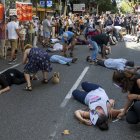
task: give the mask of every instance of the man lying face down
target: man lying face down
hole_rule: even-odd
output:
[[[18,70],[16,69],[9,69],[0,74],[0,87],[1,85],[0,94],[1,94],[5,92],[10,90],[10,86],[13,84],[17,84],[18,85],[26,82],[24,76],[24,74]]]
[[[134,62],[132,61],[128,61],[127,59],[119,58],[115,59],[113,58],[110,58],[106,59],[98,59],[96,63],[96,64],[107,68],[119,70],[124,71],[124,70],[129,68],[130,67],[134,67]],[[87,59],[88,63],[90,60],[90,56],[88,56]]]

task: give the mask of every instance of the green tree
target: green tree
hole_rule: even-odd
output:
[[[127,0],[123,0],[121,3],[121,12],[124,13],[132,13],[133,11],[132,5],[128,4],[129,3],[125,1]]]
[[[116,6],[112,4],[111,0],[93,0],[96,5],[96,8],[97,14],[105,11],[111,11],[116,12],[117,11],[117,7]]]

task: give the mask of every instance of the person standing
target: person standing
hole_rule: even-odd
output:
[[[8,39],[10,43],[11,47],[11,57],[9,61],[9,64],[14,64],[16,59],[16,53],[15,55],[17,48],[18,37],[20,37],[18,24],[15,22],[17,17],[16,16],[12,16],[11,19],[11,20],[7,25],[7,33]]]
[[[51,34],[51,27],[52,29],[51,21],[51,17],[49,16],[47,16],[46,19],[43,20],[43,37],[44,35],[43,45],[48,45],[50,40]]]
[[[1,58],[5,57],[6,59],[6,49],[5,42],[6,36],[5,32],[6,28],[6,24],[4,20],[0,23],[0,57],[3,57]]]

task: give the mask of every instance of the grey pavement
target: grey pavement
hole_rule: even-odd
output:
[[[126,94],[121,93],[120,89],[115,87],[112,82],[112,76],[113,70],[108,69],[100,66],[90,65],[87,63],[85,59],[87,55],[91,54],[91,53],[86,46],[76,46],[75,50],[75,54],[78,58],[77,63],[70,66],[66,66],[58,64],[53,64],[54,71],[59,71],[61,79],[59,84],[55,85],[51,83],[47,84],[42,84],[41,81],[42,76],[39,72],[38,76],[40,80],[36,81],[33,81],[33,92],[28,92],[24,90],[25,84],[19,86],[13,85],[11,90],[7,93],[0,95],[0,140],[94,140],[127,140],[129,139],[136,140],[140,139],[140,125],[130,125],[124,120],[112,123],[110,121],[110,130],[102,132],[97,128],[93,126],[86,126],[80,123],[76,119],[74,116],[74,111],[77,109],[86,108],[86,107],[73,99],[69,97],[68,99],[65,98],[73,86],[76,82],[78,78],[82,81],[87,81],[100,84],[106,91],[110,98],[114,98],[116,102],[115,108],[122,108],[125,101]],[[129,43],[119,42],[116,46],[112,46],[112,54],[108,57],[117,58],[123,57],[130,60],[134,60],[138,66],[140,65],[139,58],[140,48],[140,44],[133,43]],[[12,66],[7,64],[7,60],[0,60],[0,72],[7,68]],[[23,71],[23,65],[21,64],[22,56],[18,54],[18,59],[17,64],[19,64],[16,68]],[[89,68],[81,80],[79,77],[85,68]],[[61,133],[65,130],[70,130],[70,135],[64,135]],[[64,101],[68,101],[65,105],[61,106]],[[80,85],[77,84],[77,85],[80,90]]]

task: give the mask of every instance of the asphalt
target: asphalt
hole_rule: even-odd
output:
[[[38,74],[39,80],[33,82],[33,92],[28,92],[24,90],[25,84],[19,86],[15,85],[12,86],[11,90],[7,93],[0,95],[0,140],[94,140],[92,139],[101,140],[127,140],[129,139],[136,140],[140,139],[140,125],[130,125],[124,120],[119,121],[115,122],[110,122],[110,130],[102,132],[97,128],[93,126],[86,126],[80,123],[74,116],[74,111],[77,109],[85,109],[86,107],[73,99],[70,95],[72,89],[76,88],[80,89],[80,82],[87,81],[100,84],[106,91],[110,98],[114,98],[116,102],[115,108],[122,108],[124,104],[125,100],[126,94],[121,93],[120,89],[114,86],[111,79],[112,79],[113,70],[108,69],[100,66],[90,65],[85,60],[86,56],[91,54],[91,51],[85,46],[76,46],[74,53],[78,60],[76,64],[71,64],[71,66],[66,66],[58,64],[53,64],[53,71],[49,75],[50,78],[54,71],[60,72],[60,83],[54,86],[51,82],[47,84],[42,84],[41,82],[42,76],[40,71]],[[112,54],[108,57],[116,58],[120,58],[120,57],[135,61],[136,65],[140,65],[139,58],[140,44],[128,42],[127,43],[119,42],[116,46],[112,46]],[[7,60],[1,59],[0,62],[0,72],[14,65],[10,65],[6,62],[8,62],[8,57]],[[22,71],[24,66],[21,63],[22,58],[22,54],[19,52],[16,68]],[[70,134],[68,135],[64,135],[61,133],[65,130],[69,130]],[[81,74],[85,69],[86,67],[87,70],[81,79]]]

